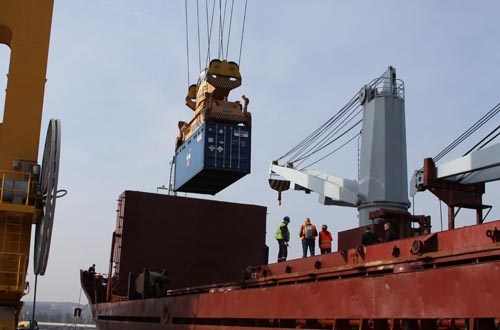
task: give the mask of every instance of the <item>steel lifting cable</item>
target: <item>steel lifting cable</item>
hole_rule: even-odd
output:
[[[233,14],[234,4],[234,0],[232,0],[231,6],[230,19],[229,23],[228,34],[226,48],[226,54],[225,58],[227,61],[229,48],[229,44],[231,33],[232,22]]]
[[[209,58],[210,46],[210,39],[209,26],[208,21],[209,23],[208,5],[208,0],[205,0],[205,12],[206,16],[205,20],[206,22],[207,40],[207,56],[205,66],[206,67],[208,63]],[[200,71],[201,73],[201,70]]]
[[[326,137],[321,139],[318,143],[313,146],[308,150],[302,156],[298,157],[290,161],[297,166],[303,162],[306,159],[321,151],[335,142],[336,142],[346,134],[352,130],[362,122],[362,120],[357,121],[356,123],[343,132],[339,132],[342,129],[354,119],[356,118],[359,113],[355,113],[351,111],[348,117],[344,119],[328,133]],[[354,114],[354,116],[350,115]]]
[[[190,69],[189,46],[189,30],[188,9],[188,5],[187,0],[185,0],[185,19],[186,41],[186,49],[187,67],[187,71],[188,87],[190,84]],[[200,27],[199,4],[199,0],[196,1],[197,25],[198,50],[198,58],[199,70],[201,73],[201,44]],[[208,24],[208,0],[206,0],[205,4],[206,9],[207,21],[207,41],[208,45],[207,56],[207,65],[208,61],[210,52],[210,39],[211,29],[209,33]]]
[[[208,0],[206,0],[205,3],[206,18],[207,26],[207,54],[206,67],[210,59],[211,32],[212,32],[213,21],[215,9],[215,0],[214,0],[213,4],[212,13],[212,18],[209,26],[209,16],[208,12],[209,8]],[[187,71],[188,87],[190,84],[190,67],[189,44],[189,34],[188,5],[187,0],[185,0],[185,18],[186,40],[186,51],[187,67]],[[196,3],[197,27],[198,49],[198,60],[199,70],[201,73],[201,44],[200,25],[200,21],[199,0],[197,0]]]
[[[312,144],[321,139],[324,141],[327,138],[322,138],[322,137],[332,125],[334,123],[329,123],[326,127],[326,129],[321,130],[323,131],[318,132],[312,136],[309,140],[304,143],[302,147],[298,150],[296,152],[288,161],[290,163],[294,163],[303,160],[311,155],[311,150],[314,150],[314,147],[318,145],[316,144],[314,145]],[[306,156],[303,155],[306,154]]]
[[[200,25],[199,6],[199,0],[196,1],[197,17],[197,28],[198,46],[198,57],[199,71],[200,73],[202,69],[201,64],[201,44],[200,29]]]
[[[292,158],[294,159],[302,151],[308,146],[317,138],[321,135],[321,131],[328,127],[335,122],[350,109],[355,105],[359,105],[358,93],[352,97],[344,107],[326,123],[321,126],[315,131],[309,135],[306,139],[301,142],[295,147],[285,154],[277,159],[278,160],[288,156],[293,153],[297,153]],[[367,86],[373,87],[381,82],[385,77],[385,73],[380,76],[372,80]]]
[[[292,159],[299,160],[301,164],[307,158],[329,146],[333,143],[337,141],[361,123],[363,119],[359,120],[350,127],[339,134],[339,132],[358,115],[361,111],[355,111],[362,107],[359,100],[359,95],[357,92],[336,114],[307,137],[284,155],[278,158],[274,163],[293,154]],[[268,179],[270,187],[278,192],[278,197],[279,205],[281,205],[281,192],[290,189],[290,180],[274,179],[272,177]],[[328,157],[345,146],[350,143],[355,139],[361,135],[360,131],[344,143],[335,149],[317,160],[306,166],[307,167],[311,166]],[[385,77],[385,73],[378,78],[374,79],[364,87],[374,88]],[[325,135],[327,136],[312,148],[310,148],[313,143],[318,140]],[[309,153],[299,158],[299,155],[303,155],[305,152]],[[326,130],[330,130],[328,134]]]
[[[226,52],[225,59],[227,60],[229,53],[229,47],[231,36],[232,28],[232,24],[234,13],[234,0],[231,0],[231,6],[229,18],[229,26],[227,31],[227,35]],[[242,27],[240,45],[238,61],[238,65],[241,66],[241,55],[242,53],[244,36],[246,21],[248,2],[248,0],[246,0],[244,9]],[[224,17],[223,30],[225,30],[226,24],[226,19],[227,0],[226,0],[225,4],[224,13]],[[222,55],[224,58],[224,52],[222,48]],[[221,43],[223,40],[221,37]]]
[[[219,23],[220,31],[220,54],[219,58],[220,60],[224,60],[224,45],[223,38],[225,27],[226,14],[227,6],[227,0],[225,0],[224,3],[224,10],[222,14],[222,2],[220,5],[220,25]],[[219,0],[220,2],[223,0]]]
[[[295,165],[299,165],[306,159],[317,153],[337,141],[358,126],[362,121],[362,119],[360,119],[345,131],[339,134],[339,135],[325,143],[324,142],[320,149],[319,147],[314,150],[313,150],[308,154],[304,155],[302,158],[298,159],[299,163]],[[306,166],[303,167],[306,168],[314,164],[330,155],[339,150],[347,144],[348,143],[344,144],[340,147],[329,153],[325,156],[320,158],[318,161],[314,161],[314,162]],[[350,142],[360,134],[358,132],[355,136],[348,141],[349,142]],[[354,117],[350,119],[352,120]]]
[[[477,149],[478,150],[482,149],[490,143],[500,135],[500,133],[498,133],[493,136],[490,135],[492,135],[497,131],[500,129],[500,125],[494,129],[494,130],[489,133],[482,139],[466,152],[463,156],[467,155],[473,151]]]
[[[493,136],[488,140],[480,146],[479,145],[478,149],[482,149],[483,148],[493,141],[494,140],[499,136],[500,136],[500,132],[498,133]],[[500,128],[500,126],[498,126],[494,131],[489,134],[488,135],[488,136],[492,134],[492,133]]]
[[[222,14],[222,0],[219,0],[219,27],[218,54],[218,58],[221,59],[223,55],[223,34],[224,28],[225,10],[224,13],[224,17]]]
[[[190,78],[189,71],[190,73],[189,58],[189,42],[188,23],[188,9],[187,0],[185,0],[185,18],[186,38],[186,46],[187,66],[187,86],[191,85],[190,84]]]
[[[282,156],[277,159],[278,161],[294,153],[294,154],[291,158],[291,162],[295,159],[308,147],[317,139],[318,139],[325,130],[337,121],[338,121],[340,117],[344,115],[345,112],[348,108],[348,106],[344,106],[343,108],[326,122],[313,132],[296,146]]]
[[[301,162],[310,157],[338,140],[361,123],[362,119],[360,120],[343,132],[339,133],[342,128],[343,128],[357,116],[359,112],[355,113],[361,106],[359,99],[357,92],[341,110],[302,141],[296,146],[275,161],[291,156],[288,163]],[[366,86],[373,88],[387,78],[385,73],[369,82]],[[350,142],[360,135],[358,133],[347,142]],[[338,150],[346,144],[327,154],[327,156]],[[322,139],[319,143],[313,144],[320,139],[321,137]],[[319,159],[323,160],[326,156]],[[319,161],[316,161],[311,164],[317,163]],[[328,130],[332,130],[328,133],[326,131]],[[336,126],[332,129],[335,124]]]
[[[442,151],[437,155],[433,159],[434,162],[437,162],[450,152],[452,150],[469,137],[500,111],[500,103],[499,103],[485,115],[481,118],[475,123],[467,130],[463,133]]]
[[[242,52],[243,42],[245,27],[247,11],[247,6],[248,0],[246,0],[245,3],[244,13],[242,29],[240,45],[240,49],[238,63],[241,67],[241,56]]]
[[[294,155],[290,158],[290,162],[303,159],[302,155],[304,154],[307,149],[325,133],[325,131],[338,122],[345,116],[349,116],[355,108],[353,108],[357,101],[357,96],[355,96],[337,113],[324,124],[322,125],[296,146],[284,155],[278,158],[277,160],[280,160],[292,154]]]
[[[500,135],[500,131],[494,135],[493,134],[500,129],[500,125],[499,124],[494,130],[489,133],[471,148],[465,153],[461,156],[465,156],[469,154],[473,151],[482,149],[494,140]],[[473,172],[468,172],[470,173],[464,173],[458,176],[456,180],[458,182],[460,182],[470,176]]]
[[[226,28],[226,22],[227,18],[226,13],[227,9],[228,1],[226,0],[224,4],[224,13],[221,18],[221,23],[219,24],[220,28],[220,53],[223,59],[227,60],[229,53],[229,46],[231,37],[233,14],[234,16],[234,0],[231,1],[231,7],[229,17],[229,26],[227,32],[226,53],[224,56],[224,32]],[[246,20],[247,4],[246,0],[245,6],[242,29],[242,33],[241,38],[239,55],[238,64],[241,65],[241,55],[242,51],[244,34],[244,29]],[[222,15],[222,5],[220,5],[220,11]]]
[[[225,0],[223,5],[222,0],[218,0],[219,18],[219,31],[217,39],[217,55],[219,59],[227,59],[229,51],[229,47],[232,28],[232,23],[234,12],[234,0],[231,0],[231,7],[229,12],[227,8],[228,4],[228,0]],[[214,24],[216,5],[216,0],[212,1],[211,4],[212,8],[210,9],[209,0],[205,0],[206,29],[207,33],[207,50],[205,67],[208,67],[211,57],[211,47]],[[185,14],[186,36],[186,52],[188,76],[188,86],[189,84],[190,77],[189,48],[189,34],[188,5],[187,0],[185,0]],[[201,62],[201,38],[200,27],[201,23],[200,16],[199,0],[196,3],[198,50],[198,61],[200,73],[202,69]],[[240,46],[238,64],[240,64],[243,45],[244,33],[248,4],[248,0],[246,0],[243,18],[242,32]],[[227,15],[229,15],[229,25],[227,33],[226,51],[224,56],[224,43],[226,24]],[[211,14],[209,14],[209,10],[211,10]]]
[[[323,160],[344,147],[354,140],[355,139],[359,137],[361,133],[359,132],[350,139],[340,146],[317,160],[303,167],[303,168],[307,168],[312,166]],[[362,120],[360,120],[356,125],[362,122]]]
[[[207,39],[208,47],[206,61],[205,65],[207,68],[210,61],[210,49],[212,32],[214,16],[215,14],[215,0],[213,2],[210,24],[209,25],[208,5],[208,0],[206,0],[206,11],[207,31]]]
[[[354,108],[334,127],[332,129],[323,140],[319,143],[307,154],[296,160],[300,161],[322,150],[328,146],[335,142],[357,126],[363,121],[361,119],[353,125],[348,129],[342,133],[338,133],[361,114],[359,110],[360,106]]]
[[[338,133],[357,117],[360,115],[360,110],[362,110],[361,106],[359,105],[358,105],[354,107],[351,107],[349,112],[344,115],[344,118],[337,123],[335,127],[333,127],[331,132],[327,135],[327,139],[329,139],[335,136],[334,134]],[[321,144],[318,145],[316,149],[319,150],[323,149],[323,148],[327,143],[325,139]]]
[[[330,121],[326,122],[313,132],[296,146],[282,156],[276,159],[278,161],[288,156],[293,153],[295,154],[290,157],[289,162],[292,162],[301,155],[303,151],[311,145],[321,134],[325,129],[325,127],[329,127],[330,124],[331,118]]]
[[[291,155],[293,152],[293,154],[288,160],[288,162],[293,163],[312,143],[318,139],[325,130],[325,127],[329,127],[331,122],[327,122],[319,127],[318,129],[313,132],[296,146],[282,156],[276,159],[276,161],[278,161],[286,157]]]

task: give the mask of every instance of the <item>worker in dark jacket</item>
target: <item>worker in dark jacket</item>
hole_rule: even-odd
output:
[[[362,237],[362,245],[366,246],[376,244],[380,242],[381,240],[377,235],[372,232],[370,226],[368,226],[365,228],[365,232]]]
[[[291,219],[287,216],[285,216],[282,222],[278,228],[276,232],[276,234],[275,238],[277,239],[279,246],[278,258],[278,262],[282,262],[286,261],[287,255],[288,243],[290,239],[290,233],[288,227],[287,227]]]
[[[386,232],[386,236],[385,241],[391,241],[396,240],[396,236],[395,231],[391,228],[391,224],[390,222],[386,222],[384,225],[384,229]]]

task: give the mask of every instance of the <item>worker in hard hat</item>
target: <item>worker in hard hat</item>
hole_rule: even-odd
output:
[[[282,262],[286,261],[288,250],[288,243],[290,239],[290,233],[288,227],[287,227],[290,221],[290,218],[286,215],[283,219],[282,223],[280,225],[277,229],[275,238],[277,239],[279,246],[278,258],[278,262]]]

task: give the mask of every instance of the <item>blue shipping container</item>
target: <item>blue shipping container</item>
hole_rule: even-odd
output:
[[[174,191],[207,194],[215,194],[232,184],[250,172],[251,156],[251,127],[234,124],[207,122],[202,126],[176,151],[175,160]]]

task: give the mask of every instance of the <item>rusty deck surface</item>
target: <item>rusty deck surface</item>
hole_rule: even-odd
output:
[[[102,329],[264,329],[280,328],[339,329],[497,329],[500,318],[500,285],[496,282],[500,269],[500,221],[487,223],[354,249],[343,250],[330,254],[247,268],[245,279],[238,283],[202,286],[185,290],[170,290],[166,297],[151,299],[101,303],[92,306],[97,324]]]

